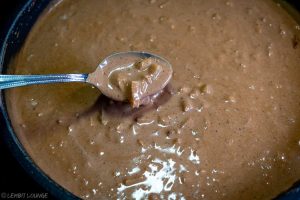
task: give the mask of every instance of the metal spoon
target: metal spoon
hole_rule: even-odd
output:
[[[161,84],[152,91],[148,95],[158,92],[165,87],[170,80],[172,75],[172,66],[168,61],[161,57],[151,53],[130,51],[131,52],[121,52],[112,54],[104,59],[98,66],[94,72],[87,74],[60,74],[38,75],[0,75],[0,89],[5,89],[23,86],[38,84],[60,83],[73,82],[82,82],[91,84],[98,88],[104,95],[112,99],[119,101],[125,101],[126,99],[120,95],[116,95],[116,91],[113,90],[108,83],[109,73],[110,72],[120,67],[125,66],[131,65],[138,60],[143,59],[149,58],[153,58],[160,62],[161,66],[163,66],[165,71],[167,74],[161,82]]]

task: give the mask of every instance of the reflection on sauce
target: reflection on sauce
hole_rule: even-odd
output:
[[[164,161],[161,160],[156,158],[157,159],[152,160],[152,163],[148,166],[150,170],[143,173],[145,180],[143,181],[132,184],[126,185],[128,186],[121,184],[122,185],[118,188],[118,192],[122,198],[123,191],[128,189],[131,188],[135,188],[135,189],[132,193],[132,198],[135,199],[145,199],[150,194],[160,194],[164,191],[171,191],[173,185],[176,179],[175,169],[174,164],[175,166],[175,162],[171,159]],[[144,186],[147,188],[145,189],[144,189],[140,186]],[[175,196],[176,197],[176,193],[173,193]]]
[[[163,199],[165,198],[170,199],[185,199],[184,194],[174,192],[165,197],[163,192],[168,192],[172,191],[172,188],[176,181],[183,185],[183,178],[181,177],[185,172],[189,172],[189,165],[185,166],[181,164],[179,166],[173,159],[162,160],[158,158],[153,158],[147,168],[149,171],[144,171],[142,175],[137,178],[133,178],[133,180],[130,178],[125,180],[118,189],[119,199],[125,198],[124,191],[130,189],[134,189],[131,193],[133,199],[143,199],[147,198],[151,194],[158,194],[159,197]],[[144,156],[134,158],[136,167],[127,172],[130,175],[136,174],[140,172],[140,168],[139,164],[143,162],[143,159],[149,159],[153,153],[146,152],[150,150],[155,150],[159,152],[159,154],[172,154],[178,157],[183,156],[184,150],[180,146],[176,147],[175,143],[173,146],[164,148],[156,144],[153,146],[151,145],[141,150]],[[190,149],[190,154],[186,159],[195,165],[199,165],[200,163],[199,157],[194,150]],[[195,170],[195,175],[199,177],[199,172]]]
[[[300,38],[299,25],[279,6],[270,0],[199,0],[179,1],[153,0],[149,1],[129,0],[120,1],[116,0],[64,0],[39,19],[20,52],[11,63],[11,73],[20,74],[59,73],[87,73],[93,71],[100,59],[114,51],[146,51],[165,56],[172,64],[174,73],[170,84],[147,105],[134,108],[125,103],[112,101],[101,95],[97,89],[85,84],[41,85],[8,90],[6,99],[14,128],[33,160],[54,180],[78,196],[87,199],[270,199],[287,189],[300,178],[300,134],[300,89],[300,49],[296,38]]]

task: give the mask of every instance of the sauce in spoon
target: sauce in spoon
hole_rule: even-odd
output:
[[[112,55],[103,60],[95,71],[88,76],[87,81],[88,82],[96,86],[105,95],[117,101],[129,101],[132,107],[139,107],[147,97],[156,93],[163,89],[171,79],[173,71],[171,65],[164,59],[158,56],[152,54],[141,52],[120,52]]]

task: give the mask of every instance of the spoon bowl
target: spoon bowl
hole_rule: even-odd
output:
[[[134,66],[137,62],[149,59],[152,59],[157,65],[162,66],[161,76],[155,80],[156,82],[153,87],[147,87],[147,91],[141,96],[144,97],[152,95],[158,92],[164,88],[168,84],[171,79],[172,75],[172,67],[170,63],[165,59],[157,55],[146,52],[129,51],[131,52],[121,52],[115,53],[105,58],[98,66],[96,70],[88,75],[87,82],[92,84],[98,88],[104,95],[112,99],[119,101],[126,101],[129,97],[125,94],[123,90],[115,86],[114,81],[116,82],[119,80],[113,80],[113,74],[119,71],[127,71],[127,76],[133,76]],[[144,71],[141,76],[145,76],[147,68],[140,70],[134,70],[137,71]],[[137,79],[144,77],[134,77]]]

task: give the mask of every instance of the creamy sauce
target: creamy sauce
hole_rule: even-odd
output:
[[[114,54],[102,61],[94,72],[88,75],[87,83],[88,82],[100,89],[101,92],[108,97],[118,101],[125,101],[129,102],[133,108],[136,108],[143,104],[151,103],[151,97],[159,93],[169,82],[172,76],[172,66],[165,60],[154,55],[150,55],[146,58],[142,58],[135,52],[126,52],[124,53],[120,53]]]
[[[6,99],[14,128],[20,140],[38,166],[54,180],[73,193],[86,199],[270,199],[288,188],[300,178],[300,49],[298,43],[300,36],[300,26],[279,6],[270,0],[194,0],[184,1],[152,0],[148,1],[130,0],[119,1],[115,0],[65,0],[58,3],[42,16],[32,30],[19,54],[11,63],[11,73],[21,74],[72,73],[88,73],[94,70],[100,59],[114,52],[133,50],[138,51],[148,51],[164,57],[172,64],[174,73],[170,83],[151,105],[133,109],[129,104],[111,101],[100,94],[99,90],[86,84],[75,83],[55,85],[39,85],[8,90]]]

